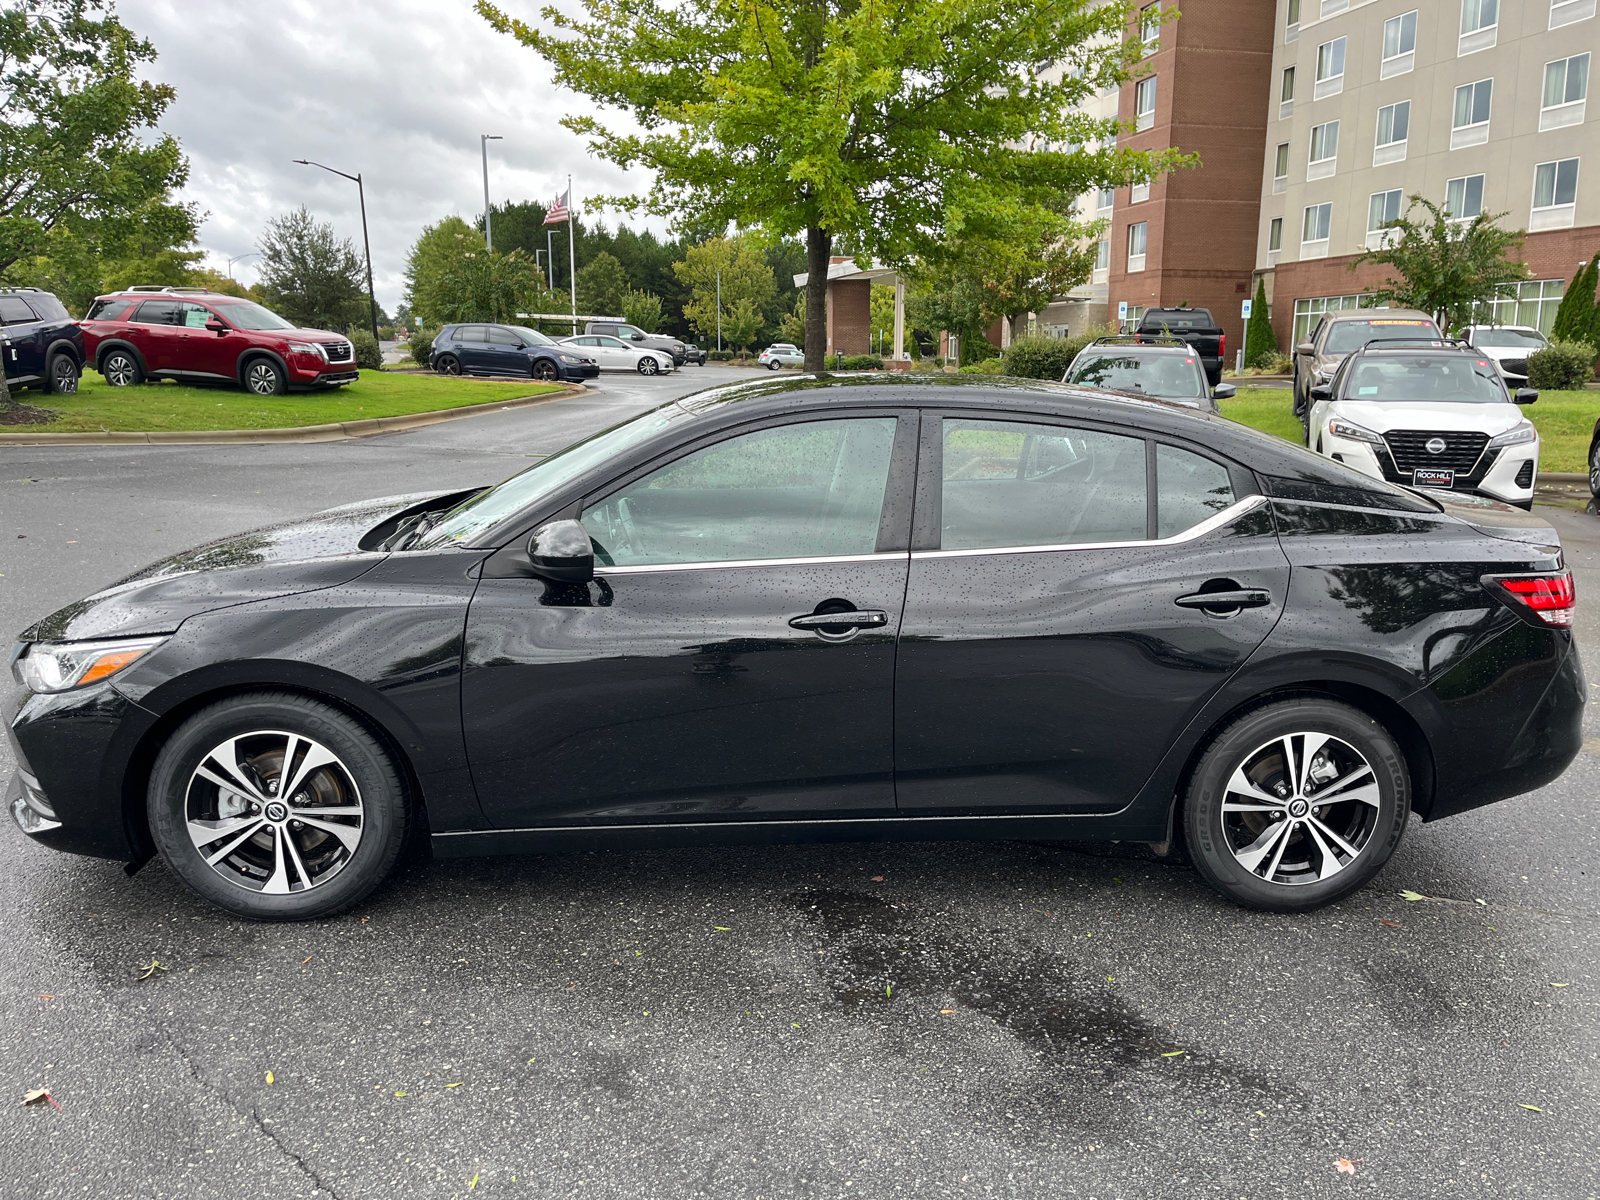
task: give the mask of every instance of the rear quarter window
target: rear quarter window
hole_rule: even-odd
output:
[[[32,308],[46,320],[59,321],[68,321],[73,320],[65,307],[55,295],[47,293],[29,295],[29,302]]]
[[[112,321],[125,319],[134,301],[121,298],[102,298],[94,301],[87,314],[85,321]]]

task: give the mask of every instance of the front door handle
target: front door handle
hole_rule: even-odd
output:
[[[1233,590],[1194,593],[1181,596],[1175,599],[1175,604],[1188,608],[1245,608],[1262,607],[1271,603],[1271,594],[1264,589],[1242,588]]]
[[[855,610],[851,611],[824,613],[814,613],[793,618],[787,623],[793,628],[807,630],[845,626],[855,628],[887,626],[888,622],[888,613],[881,610]]]

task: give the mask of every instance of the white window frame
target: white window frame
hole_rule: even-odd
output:
[[[1270,219],[1269,224],[1267,246],[1267,265],[1271,266],[1277,263],[1281,254],[1282,240],[1283,218],[1279,216]]]
[[[1316,79],[1313,92],[1313,100],[1319,100],[1341,93],[1343,89],[1347,55],[1347,38],[1342,36],[1321,44],[1317,48],[1315,63]],[[1324,62],[1331,68],[1336,57],[1338,72],[1323,73]]]
[[[1300,259],[1327,257],[1331,230],[1331,202],[1323,202],[1319,204],[1305,206],[1303,210]],[[1306,238],[1307,232],[1317,232],[1320,230],[1321,237]],[[1312,218],[1313,212],[1320,214],[1314,224]]]
[[[1096,257],[1092,271],[1091,282],[1095,284],[1102,284],[1106,282],[1109,276],[1110,256],[1109,248],[1110,244],[1108,239],[1102,239],[1096,243]]]
[[[1414,9],[1386,20],[1384,24],[1382,48],[1383,54],[1380,65],[1380,79],[1386,79],[1411,72],[1415,64],[1415,47],[1418,10]],[[1398,50],[1392,54],[1388,53],[1389,29],[1394,25],[1399,32],[1397,41],[1404,42],[1406,18],[1410,18],[1411,47]]]
[[[1145,270],[1148,245],[1148,222],[1139,222],[1128,225],[1127,242],[1127,273],[1137,273]],[[1139,247],[1137,254],[1133,251],[1136,239]]]
[[[1286,8],[1285,43],[1292,43],[1298,39],[1301,10],[1303,0],[1288,0]]]
[[[1596,10],[1596,0],[1552,0],[1549,17],[1548,26],[1551,30],[1594,17]]]
[[[1337,167],[1340,121],[1336,119],[1311,127],[1306,180],[1322,179],[1335,174]],[[1319,134],[1321,134],[1323,157],[1317,158]],[[1331,141],[1331,153],[1327,152]]]
[[[1461,0],[1459,33],[1457,55],[1461,57],[1494,47],[1497,43],[1499,7],[1505,0]],[[1476,6],[1479,23],[1468,29],[1468,14]],[[1493,20],[1486,23],[1481,20],[1485,9],[1493,9]]]
[[[1295,93],[1297,81],[1297,72],[1295,64],[1291,64],[1282,69],[1280,80],[1279,120],[1287,119],[1292,116],[1295,104]]]
[[[1570,227],[1574,224],[1576,194],[1581,168],[1581,161],[1577,156],[1568,159],[1552,160],[1536,164],[1534,172],[1532,201],[1528,227],[1530,231]],[[1573,200],[1565,203],[1559,202],[1559,180],[1560,168],[1567,162],[1574,162],[1573,176]],[[1552,168],[1552,203],[1542,206],[1538,205],[1539,177],[1541,170],[1547,167]]]
[[[1450,220],[1459,223],[1467,223],[1483,211],[1483,193],[1486,176],[1482,173],[1447,179],[1445,198],[1446,211],[1450,213]],[[1478,206],[1476,211],[1471,213],[1457,213],[1449,211],[1451,185],[1462,184],[1462,197],[1465,204],[1473,180],[1478,180]]]
[[[1278,144],[1275,149],[1273,182],[1272,187],[1273,194],[1281,194],[1286,191],[1288,178],[1291,149],[1291,143],[1285,142]]]
[[[1135,132],[1142,131],[1153,127],[1155,118],[1158,76],[1152,75],[1138,81],[1135,85]],[[1144,107],[1148,100],[1148,108]]]
[[[1153,0],[1153,2],[1144,6],[1139,9],[1139,30],[1141,43],[1145,46],[1159,45],[1160,38],[1161,22],[1159,18],[1161,10],[1160,0]],[[1147,19],[1153,14],[1157,19],[1152,22]]]
[[[1134,184],[1130,186],[1130,204],[1146,202],[1150,199],[1151,191],[1151,183],[1147,181],[1143,183]]]
[[[1101,187],[1096,198],[1096,205],[1097,213],[1101,215],[1111,212],[1114,206],[1114,189],[1109,187]]]
[[[1408,154],[1410,99],[1405,99],[1382,107],[1378,110],[1375,132],[1373,167],[1404,161]],[[1403,105],[1405,113],[1406,137],[1393,138],[1393,127]],[[1390,113],[1391,140],[1387,142],[1381,141],[1383,118],[1386,112]]]
[[[1584,93],[1577,99],[1548,105],[1544,104],[1544,89],[1541,90],[1541,103],[1539,131],[1544,132],[1582,123],[1585,118],[1588,74],[1591,64],[1591,53],[1586,52],[1547,62],[1544,69],[1544,82],[1547,87],[1551,69],[1559,64],[1563,66],[1562,79],[1564,95],[1570,82],[1573,62],[1583,59]]]
[[[1369,199],[1368,218],[1365,245],[1368,250],[1376,250],[1392,243],[1399,234],[1395,229],[1386,225],[1389,220],[1398,218],[1400,214],[1399,205],[1403,198],[1403,189],[1396,188],[1370,194]],[[1375,227],[1373,223],[1373,201],[1380,197],[1384,198],[1384,211],[1387,212],[1388,200],[1391,196],[1396,197],[1395,206],[1396,218],[1384,217]]]
[[[1452,124],[1450,149],[1454,150],[1483,144],[1488,141],[1493,107],[1493,76],[1459,85],[1454,89],[1452,97]],[[1488,113],[1482,120],[1474,121],[1470,119],[1476,107],[1477,89],[1488,83],[1489,102],[1486,106]],[[1456,112],[1461,94],[1468,89],[1472,89],[1467,124],[1455,124]]]

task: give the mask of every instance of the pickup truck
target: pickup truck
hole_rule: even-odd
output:
[[[1226,336],[1207,308],[1149,308],[1142,314],[1136,333],[1140,335],[1162,335],[1174,337],[1194,347],[1210,385],[1215,388],[1220,382],[1226,351]]]
[[[628,323],[600,321],[592,321],[585,324],[586,335],[606,335],[616,337],[637,346],[667,352],[672,356],[675,368],[683,366],[686,360],[699,355],[699,365],[704,365],[705,360],[703,351],[686,346],[684,342],[670,335],[648,334],[638,327]]]

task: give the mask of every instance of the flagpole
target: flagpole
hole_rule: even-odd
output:
[[[571,307],[573,318],[572,327],[573,335],[577,336],[575,276],[575,237],[574,233],[575,215],[575,206],[572,194],[572,178],[569,173],[568,202],[569,249],[569,272]]]

